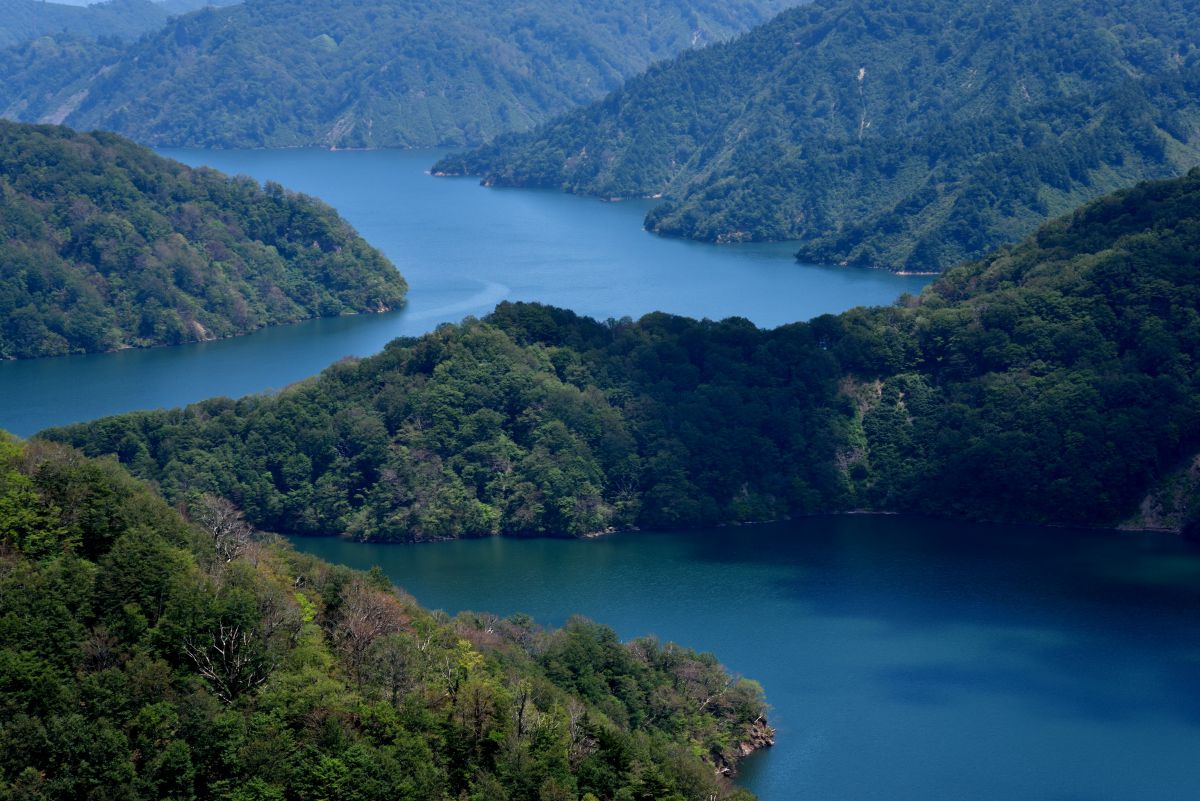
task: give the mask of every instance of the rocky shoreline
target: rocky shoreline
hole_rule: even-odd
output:
[[[716,756],[716,765],[718,773],[730,778],[736,775],[738,763],[742,760],[760,750],[771,747],[776,743],[776,730],[769,725],[765,716],[759,716],[752,724],[744,739],[737,743],[734,747],[734,753],[730,755],[723,753]]]

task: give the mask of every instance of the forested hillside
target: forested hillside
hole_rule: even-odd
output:
[[[142,34],[163,27],[169,14],[163,6],[150,0],[113,0],[88,6],[66,5],[38,0],[0,0],[0,48],[16,45],[41,37],[66,33],[94,39],[102,38],[135,39]]]
[[[213,339],[249,332],[261,327],[320,316],[382,311],[403,305],[406,283],[384,256],[366,244],[334,210],[316,200],[246,178],[228,178],[212,170],[188,168],[110,133],[79,134],[62,127],[30,126],[0,121],[0,358],[24,358]]]
[[[73,62],[64,62],[60,52],[25,53],[19,79],[0,91],[0,109],[20,120],[64,122],[79,128],[109,128],[149,145],[220,147],[416,147],[482,143],[501,132],[524,130],[554,114],[599,97],[651,63],[705,43],[722,40],[769,18],[792,0],[669,0],[605,2],[594,0],[463,0],[414,3],[403,0],[251,0],[240,5],[188,14],[134,45],[102,54],[90,49]]]
[[[257,800],[350,799],[361,801],[596,801],[600,799],[753,799],[716,774],[741,754],[740,743],[769,737],[759,685],[730,677],[712,657],[644,638],[623,646],[611,630],[576,618],[560,631],[543,631],[526,618],[465,614],[454,620],[421,609],[377,572],[362,574],[302,556],[274,539],[256,536],[226,502],[199,495],[184,499],[191,523],[112,463],[90,461],[67,449],[45,443],[23,445],[0,438],[0,799]]]
[[[655,232],[712,241],[801,240],[799,259],[913,271],[936,271],[1021,238],[1042,223],[1106,192],[1149,178],[1173,177],[1200,163],[1200,12],[1188,0],[1000,0],[984,3],[949,0],[821,0],[788,12],[730,44],[694,51],[648,71],[602,101],[568,114],[527,135],[505,138],[476,153],[448,158],[433,169],[444,174],[480,174],[489,185],[554,187],[603,197],[666,196],[645,222]]]
[[[59,125],[82,96],[87,82],[121,53],[119,43],[110,41],[98,42],[76,35],[61,34],[35,39],[20,45],[0,50],[0,74],[5,78],[0,83],[0,117],[12,120],[26,120]]]
[[[242,0],[155,0],[172,16],[186,13],[209,6],[220,7],[237,4]]]
[[[675,527],[773,519],[804,513],[860,509],[1053,524],[1115,525],[1136,514],[1179,529],[1198,517],[1198,482],[1174,482],[1170,493],[1156,490],[1200,449],[1200,175],[1198,169],[1185,178],[1149,184],[1103,199],[1044,227],[1025,242],[950,271],[917,298],[765,331],[743,320],[700,322],[661,314],[604,324],[538,305],[502,304],[489,319],[448,326],[418,339],[393,341],[378,357],[341,363],[279,395],[213,400],[180,410],[126,415],[44,433],[95,454],[113,454],[176,500],[198,490],[230,498],[257,525],[270,530],[402,541],[514,532],[577,536],[613,527]]]

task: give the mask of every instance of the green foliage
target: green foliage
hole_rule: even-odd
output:
[[[569,113],[529,134],[503,138],[478,152],[442,160],[435,172],[482,175],[487,184],[550,187],[604,197],[667,196],[646,218],[651,231],[712,241],[801,240],[801,260],[934,272],[1021,238],[1044,221],[1112,190],[1143,180],[1176,176],[1199,161],[1200,28],[1193,4],[1184,0],[1093,0],[1013,0],[996,4],[937,0],[823,0],[783,14],[739,39],[657,65],[602,101]]]
[[[386,258],[366,244],[332,209],[313,199],[244,178],[232,179],[207,169],[193,170],[108,133],[78,134],[64,128],[23,125],[0,121],[0,358],[22,358],[186,342],[232,336],[268,325],[353,312],[385,310],[402,304],[407,286]]]
[[[66,33],[93,38],[135,39],[142,34],[163,27],[167,20],[167,12],[161,5],[150,0],[115,0],[84,6],[67,5],[36,0],[0,0],[0,47],[6,47],[26,42],[43,36]]]
[[[158,484],[170,499],[204,491],[232,499],[260,528],[400,541],[515,532],[576,536],[615,527],[683,527],[770,519],[823,511],[868,509],[1060,524],[1111,525],[1132,514],[1151,486],[1200,448],[1200,273],[1200,170],[1182,179],[1145,185],[1104,199],[1043,228],[1022,244],[949,271],[919,298],[764,331],[741,319],[702,323],[662,314],[602,324],[539,305],[503,304],[485,321],[469,320],[416,339],[394,341],[377,357],[335,365],[316,378],[276,396],[213,400],[180,410],[126,415],[44,433],[97,454],[113,454]]]
[[[120,43],[110,41],[96,42],[77,35],[60,34],[34,39],[17,46],[0,49],[0,74],[6,77],[0,84],[0,115],[7,119],[33,121],[56,121],[82,97],[91,78],[120,52]]]
[[[0,95],[0,107],[24,121],[40,121],[46,115],[79,128],[113,129],[145,144],[210,147],[413,147],[481,143],[502,132],[526,129],[556,113],[595,99],[658,59],[746,30],[789,4],[786,0],[620,0],[464,0],[427,2],[340,0],[255,0],[226,8],[203,10],[171,21],[162,31],[101,56],[85,51],[74,67],[55,57],[34,60]],[[63,101],[52,106],[42,98],[57,95]]]
[[[697,525],[727,519],[769,519],[783,514],[793,480],[820,485],[833,449],[800,415],[812,403],[819,403],[835,380],[834,361],[812,348],[791,385],[777,379],[812,340],[807,328],[793,327],[765,336],[744,320],[702,325],[657,314],[638,324],[601,325],[541,306],[503,305],[488,322],[445,327],[419,340],[395,342],[376,358],[336,365],[319,378],[273,397],[215,400],[184,411],[126,416],[52,434],[141,465],[171,499],[202,491],[231,497],[257,526],[271,530],[323,534],[347,531],[361,538],[411,540],[512,532],[576,536],[628,525]],[[795,426],[783,429],[775,415],[783,408],[795,417]],[[826,461],[812,458],[826,448]]]
[[[8,537],[11,505],[0,515],[0,799],[166,799],[450,801],[466,798],[518,801],[636,798],[745,799],[716,774],[761,727],[764,702],[756,684],[732,679],[711,657],[646,640],[623,646],[607,628],[576,619],[563,631],[542,631],[526,619],[467,614],[454,621],[426,612],[377,577],[331,566],[260,537],[231,560],[217,552],[208,530],[195,527],[111,462],[94,462],[48,442],[23,445],[0,439],[0,493],[20,484],[21,502],[41,514],[32,537]],[[62,503],[67,498],[111,500],[83,502],[92,512],[81,516]]]

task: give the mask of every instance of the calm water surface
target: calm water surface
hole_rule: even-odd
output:
[[[1170,537],[970,525],[902,518],[840,517],[777,525],[679,534],[625,534],[589,541],[494,539],[411,546],[359,544],[331,538],[293,540],[299,549],[361,569],[379,565],[423,604],[454,613],[465,609],[530,613],[543,623],[557,625],[576,612],[613,626],[624,637],[652,634],[716,653],[730,669],[765,683],[779,744],[746,764],[741,781],[767,801],[1192,801],[1200,796],[1200,554]]]
[[[1200,797],[1200,560],[1173,539],[973,526],[891,518],[832,518],[778,526],[680,534],[628,534],[585,542],[499,539],[409,547],[354,544],[334,539],[299,540],[299,548],[364,569],[377,563],[424,604],[449,610],[524,611],[551,625],[577,611],[611,625],[626,637],[649,633],[715,652],[732,669],[765,682],[781,737],[778,747],[748,762],[741,779],[766,800],[1191,801]],[[788,245],[717,247],[655,238],[639,229],[645,203],[609,204],[547,192],[482,190],[471,180],[438,180],[424,174],[437,153],[220,152],[174,151],[180,160],[276,181],[327,200],[398,265],[412,285],[409,309],[397,314],[317,321],[217,343],[93,356],[0,363],[0,427],[25,435],[44,427],[134,409],[173,406],[216,395],[238,395],[286,386],[347,355],[370,355],[395,336],[420,334],[445,321],[485,314],[501,299],[543,300],[604,319],[661,310],[712,319],[739,314],[767,327],[863,304],[886,304],[927,281],[881,273],[795,265]]]
[[[0,427],[25,436],[45,427],[131,410],[175,406],[219,395],[237,396],[280,387],[316,373],[342,356],[373,354],[395,336],[423,334],[438,324],[486,314],[501,300],[535,300],[567,307],[597,318],[637,316],[656,310],[716,319],[742,315],[765,327],[859,306],[891,303],[903,292],[917,292],[929,279],[872,271],[796,265],[788,245],[721,247],[661,239],[640,229],[647,202],[607,203],[550,192],[482,189],[474,179],[434,179],[425,173],[440,153],[388,151],[335,153],[305,149],[300,151],[166,151],[182,161],[278,182],[325,199],[398,266],[411,285],[410,306],[400,313],[312,322],[216,343],[46,360],[0,363]]]

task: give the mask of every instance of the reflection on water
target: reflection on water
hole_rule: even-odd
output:
[[[748,762],[740,779],[766,801],[872,799],[895,801],[938,799],[1087,799],[1091,801],[1179,801],[1200,785],[1200,556],[1171,537],[973,525],[892,517],[836,517],[776,525],[675,534],[637,533],[586,541],[496,539],[411,546],[368,545],[333,539],[296,539],[297,548],[362,569],[377,564],[424,604],[454,612],[466,609],[529,613],[554,626],[576,611],[613,626],[625,637],[649,633],[715,652],[731,669],[764,681],[780,732],[778,746]]]
[[[316,373],[346,355],[370,355],[396,336],[421,334],[444,322],[485,315],[501,300],[536,300],[566,307],[597,318],[640,316],[655,309],[711,319],[742,315],[761,325],[772,326],[862,304],[888,304],[905,291],[917,291],[928,279],[896,276],[880,272],[796,265],[788,245],[715,246],[662,239],[640,230],[647,203],[607,203],[550,192],[484,190],[472,180],[433,179],[425,172],[438,153],[388,151],[341,153],[314,151],[174,151],[167,153],[184,161],[269,180],[318,196],[335,206],[371,243],[382,249],[408,278],[411,288],[408,308],[398,313],[319,321],[266,331],[229,341],[153,350],[0,364],[0,427],[25,436],[45,427],[130,410],[180,405],[217,395],[237,396],[281,387]]]

